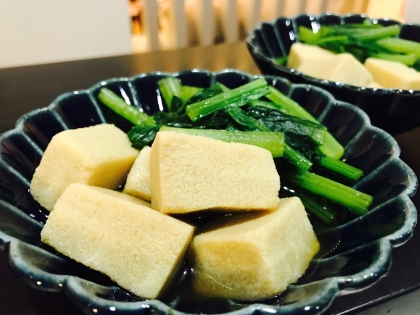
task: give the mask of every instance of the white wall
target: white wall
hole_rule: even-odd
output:
[[[406,0],[406,3],[404,9],[404,16],[405,20],[409,23],[420,24],[420,1],[418,0]]]
[[[83,59],[132,53],[131,38],[131,22],[128,13],[128,0],[0,0],[0,68],[7,67]]]

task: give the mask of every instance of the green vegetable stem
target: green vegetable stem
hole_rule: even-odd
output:
[[[285,167],[282,171],[282,177],[288,182],[292,184],[324,197],[335,203],[345,206],[353,213],[357,215],[361,215],[367,211],[372,202],[373,197],[369,195],[356,190],[350,187],[313,173],[302,171],[290,165],[290,168]]]
[[[301,200],[306,209],[315,215],[323,221],[328,224],[332,224],[335,220],[337,214],[333,207],[332,207],[325,202],[321,202],[316,198],[312,196],[314,195],[304,194],[299,194],[299,197]]]
[[[107,88],[102,88],[98,95],[99,100],[108,107],[116,113],[122,117],[129,121],[135,125],[153,125],[154,121],[153,117],[146,114],[146,113],[142,112],[135,107],[131,105],[126,103],[123,99]]]
[[[320,165],[338,173],[343,175],[352,180],[357,180],[362,176],[363,172],[363,171],[350,165],[339,160],[334,159],[327,156],[325,156],[321,158]]]
[[[163,97],[169,111],[171,111],[171,107],[173,98],[175,96],[179,97],[181,90],[182,84],[180,79],[173,77],[165,77],[167,78],[160,79],[157,83],[162,96]]]
[[[193,122],[208,115],[218,110],[226,107],[241,106],[245,105],[250,100],[257,99],[269,93],[267,82],[264,79],[260,78],[239,87],[211,97],[201,101],[186,106],[186,113]]]
[[[307,171],[311,168],[313,163],[303,155],[298,152],[297,150],[293,149],[290,145],[286,144],[285,143],[284,152],[284,158],[292,164],[305,171]]]
[[[377,45],[395,53],[412,53],[416,54],[417,57],[420,57],[420,43],[396,37],[389,37],[387,38],[383,38],[377,41]]]

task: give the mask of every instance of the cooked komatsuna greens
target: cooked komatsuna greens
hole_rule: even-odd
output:
[[[356,215],[361,215],[367,211],[372,202],[373,197],[350,187],[362,176],[362,171],[340,160],[344,153],[344,148],[328,131],[326,127],[319,123],[313,116],[297,103],[266,82],[264,78],[258,78],[231,90],[219,82],[207,88],[184,86],[179,78],[169,76],[160,80],[157,85],[166,105],[166,109],[151,116],[141,113],[141,118],[138,123],[133,122],[132,109],[126,111],[121,109],[124,100],[105,87],[100,90],[98,97],[106,106],[134,124],[128,135],[133,147],[140,149],[153,143],[158,131],[174,131],[212,138],[229,142],[238,142],[260,146],[270,151],[276,162],[283,185],[289,188],[288,195],[299,195],[307,210],[327,224],[332,224],[336,221],[334,204],[343,206]],[[320,174],[331,174],[331,179],[325,178]],[[325,202],[334,206],[324,206]],[[125,106],[134,107],[126,103]],[[123,115],[127,112],[128,116]]]

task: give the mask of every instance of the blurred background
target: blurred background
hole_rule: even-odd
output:
[[[88,0],[42,0],[38,1],[16,0],[0,0],[0,68],[83,59],[184,48],[190,46],[230,43],[244,40],[248,31],[257,24],[263,21],[269,21],[280,16],[295,16],[301,13],[318,14],[328,12],[343,14],[352,13],[365,14],[372,18],[387,18],[410,23],[420,23],[420,0]]]

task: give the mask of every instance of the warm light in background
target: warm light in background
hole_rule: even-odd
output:
[[[359,14],[363,13],[372,18],[381,18],[385,17],[404,22],[404,8],[407,0],[130,0],[130,5],[136,13],[133,19],[133,47],[136,52],[142,52],[159,49],[173,49],[185,46],[206,45],[224,42],[233,42],[244,39],[249,29],[262,21],[268,21],[279,16],[295,16],[301,13],[320,14],[326,12],[341,14],[352,13]],[[148,34],[145,20],[149,18],[143,7],[151,1],[156,2],[157,34]],[[178,12],[178,16],[174,15],[174,6],[184,6],[184,12]],[[185,34],[181,35],[173,32],[178,27],[186,27]],[[155,47],[149,43],[151,36],[157,36]],[[202,20],[207,20],[205,25],[207,34],[203,35]],[[179,24],[181,20],[185,21],[184,25]],[[177,41],[177,36],[184,37]]]
[[[0,50],[0,68],[129,54],[133,52],[142,52],[175,49],[191,46],[199,46],[243,41],[248,31],[261,21],[266,21],[282,16],[295,16],[300,13],[320,14],[328,11],[341,14],[352,13],[365,13],[370,17],[380,18],[385,17],[402,21],[420,23],[420,0],[124,0],[94,0],[52,1],[2,0],[0,4],[0,12],[8,12],[0,17],[0,42],[4,44]]]

